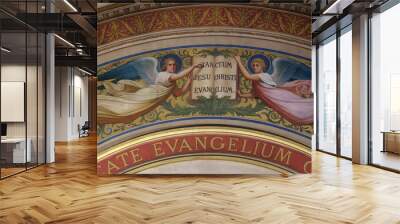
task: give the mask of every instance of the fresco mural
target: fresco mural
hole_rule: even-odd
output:
[[[136,13],[99,23],[100,58],[102,63],[98,65],[97,101],[98,109],[98,175],[145,173],[244,173],[264,173],[270,171],[287,174],[311,172],[310,138],[313,132],[313,98],[311,78],[311,62],[308,53],[309,22],[306,16],[288,12],[260,7],[210,5],[170,7]],[[216,33],[212,26],[220,27],[218,31],[228,29],[224,37],[214,38],[205,36],[204,28]],[[200,34],[205,37],[195,40],[196,33],[185,21],[192,17],[197,19],[194,27],[201,28]],[[236,26],[244,29],[236,31],[243,36],[240,43],[234,41],[235,31],[229,29]],[[246,14],[257,16],[249,24],[237,19]],[[262,40],[247,28],[268,32]],[[139,23],[133,23],[134,19],[149,22],[145,29],[138,29]],[[206,17],[212,12],[219,14],[214,23]],[[277,20],[266,25],[259,23],[268,18]],[[155,19],[157,15],[172,15],[164,20]],[[190,10],[201,14],[185,15]],[[142,50],[131,51],[121,46]],[[174,36],[175,40],[169,43],[169,36]],[[284,44],[296,40],[289,47]],[[168,32],[179,27],[179,32]],[[134,42],[143,43],[144,48]],[[248,38],[247,33],[254,36]],[[284,46],[281,50],[276,46]]]
[[[251,49],[230,47],[210,47],[174,49],[130,57],[99,68],[98,85],[98,101],[99,137],[103,138],[130,127],[161,120],[174,119],[178,117],[208,116],[212,115],[241,117],[269,122],[292,128],[300,132],[311,133],[313,118],[313,99],[311,89],[311,69],[308,60],[271,52]]]

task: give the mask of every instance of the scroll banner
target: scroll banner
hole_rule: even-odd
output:
[[[274,167],[278,170],[285,170],[285,173],[311,173],[311,156],[308,148],[302,145],[283,138],[259,132],[233,128],[226,129],[225,128],[204,128],[186,129],[186,128],[148,135],[140,138],[122,143],[109,149],[98,156],[98,175],[106,175],[130,173],[135,173],[173,161],[177,159],[195,160],[199,157],[232,161],[240,160],[240,162],[267,167]]]

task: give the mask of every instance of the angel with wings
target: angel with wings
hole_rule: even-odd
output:
[[[257,55],[249,59],[248,67],[250,71],[248,71],[242,63],[240,56],[235,56],[239,69],[244,78],[252,81],[253,93],[263,101],[268,106],[276,111],[287,120],[296,125],[304,125],[313,123],[313,99],[311,89],[311,73],[310,68],[303,64],[290,59],[282,58],[276,58],[271,62],[268,58],[263,55]],[[251,94],[239,94],[240,96],[245,97],[254,96]]]
[[[100,123],[108,123],[125,122],[136,118],[152,110],[168,98],[172,94],[176,96],[183,95],[188,89],[191,83],[191,74],[195,68],[201,69],[202,65],[200,64],[193,65],[177,73],[181,68],[181,62],[178,56],[173,55],[163,57],[160,64],[161,72],[157,70],[158,64],[158,60],[154,58],[150,57],[141,58],[120,66],[101,75],[99,75],[98,80],[104,87],[103,94],[98,95],[98,119]],[[176,87],[176,81],[188,76],[188,79],[181,89]]]

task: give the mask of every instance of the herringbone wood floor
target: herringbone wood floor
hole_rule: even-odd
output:
[[[377,224],[400,223],[400,175],[384,171],[373,167],[353,165],[348,161],[320,153],[314,153],[313,174],[288,177],[231,176],[139,177],[126,176],[114,177],[96,177],[96,158],[95,139],[91,138],[65,145],[57,145],[57,162],[51,165],[43,166],[19,175],[0,181],[0,223],[158,223],[312,223],[370,223]]]

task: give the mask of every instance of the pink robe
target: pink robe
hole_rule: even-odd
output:
[[[253,81],[253,88],[256,95],[260,98],[270,107],[276,111],[284,118],[290,122],[296,125],[304,125],[313,123],[313,100],[311,92],[311,80],[299,80],[286,83],[280,86],[275,87],[264,82],[261,80],[259,81]]]

